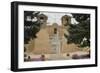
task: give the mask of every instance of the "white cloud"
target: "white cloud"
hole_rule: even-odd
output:
[[[35,16],[32,20],[32,22],[38,21],[37,20],[37,18]]]
[[[74,19],[76,18],[71,18],[71,23],[74,25],[78,24],[79,22]]]

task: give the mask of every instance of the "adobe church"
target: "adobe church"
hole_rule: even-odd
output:
[[[67,44],[67,40],[64,35],[65,34],[69,35],[68,31],[67,30],[69,29],[69,25],[71,22],[71,17],[67,15],[63,15],[61,18],[61,25],[57,24],[56,22],[51,25],[47,25],[47,21],[48,17],[44,14],[42,14],[37,17],[37,18],[40,22],[41,20],[41,27],[40,31],[36,34],[37,38],[33,40],[32,38],[29,42],[30,43],[24,46],[28,49],[27,52],[29,54],[34,54],[38,55],[43,54],[56,54],[67,53],[79,51],[82,50],[78,47],[76,46],[78,45],[72,44]]]

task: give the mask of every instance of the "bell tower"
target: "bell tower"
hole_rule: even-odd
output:
[[[68,26],[71,22],[71,17],[67,15],[63,15],[65,16],[62,16],[61,21],[63,27],[64,27]]]
[[[41,25],[41,28],[45,28],[46,26],[48,17],[46,15],[42,14],[41,14],[37,17]]]

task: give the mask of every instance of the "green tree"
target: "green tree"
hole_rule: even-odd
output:
[[[36,35],[37,31],[38,33],[40,29],[40,25],[41,25],[39,21],[38,20],[34,21],[27,21],[27,16],[29,16],[31,20],[38,16],[40,13],[41,12],[29,11],[24,11],[24,43],[27,44],[31,37],[33,39],[37,37]]]
[[[76,24],[72,25],[74,24],[69,24],[70,28],[69,27],[68,31],[70,35],[69,36],[65,34],[65,36],[68,40],[67,44],[68,43],[73,43],[81,45],[78,47],[83,47],[90,46],[90,15],[88,14],[72,14],[73,16],[76,20],[77,22],[78,20],[79,24],[74,25]],[[84,40],[85,37],[86,40]]]

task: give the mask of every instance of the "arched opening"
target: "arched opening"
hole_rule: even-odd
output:
[[[54,34],[57,34],[57,28],[54,28]]]

